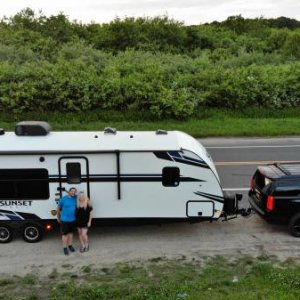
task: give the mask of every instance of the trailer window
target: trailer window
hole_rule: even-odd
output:
[[[79,163],[67,163],[66,166],[67,179],[67,183],[72,184],[77,184],[81,183],[81,164]]]
[[[48,171],[45,169],[0,169],[0,199],[17,199],[49,199],[49,188]]]
[[[162,182],[163,186],[171,187],[175,187],[179,185],[180,179],[180,171],[178,167],[164,167],[162,171]]]

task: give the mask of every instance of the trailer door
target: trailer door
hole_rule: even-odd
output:
[[[89,173],[89,168],[88,159],[83,156],[72,156],[68,157],[64,156],[59,159],[58,163],[59,171],[59,185],[58,189],[61,197],[64,195],[64,191],[68,191],[71,187],[75,187],[79,192],[81,191],[85,193],[90,197]]]

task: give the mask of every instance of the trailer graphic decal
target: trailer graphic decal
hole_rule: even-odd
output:
[[[81,181],[84,182],[115,182],[119,180],[122,182],[162,182],[162,174],[128,174],[120,175],[120,179],[116,174],[89,174],[89,176],[82,176]],[[49,182],[67,182],[67,177],[68,176],[64,175],[60,177],[57,175],[49,175]],[[180,179],[181,182],[203,182],[205,181],[200,179],[189,177],[181,176]]]
[[[0,210],[0,220],[25,220],[40,219],[39,217],[34,214],[29,213],[17,212],[10,211],[6,210]]]
[[[215,195],[202,192],[198,191],[196,192],[194,192],[194,194],[204,197],[208,199],[213,200],[217,202],[224,203],[224,197],[219,196]]]
[[[197,166],[205,168],[209,168],[209,167],[205,161],[200,159],[201,158],[197,159],[189,157],[178,151],[171,151],[167,152],[153,152],[156,157],[160,159],[168,160],[177,162],[185,164]]]
[[[6,206],[10,206],[25,207],[31,206],[32,202],[32,200],[0,200],[0,207]]]

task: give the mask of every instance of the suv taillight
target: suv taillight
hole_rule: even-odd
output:
[[[268,212],[269,210],[269,212],[274,210],[275,200],[274,196],[270,196],[270,194],[267,198],[267,204],[266,208]]]

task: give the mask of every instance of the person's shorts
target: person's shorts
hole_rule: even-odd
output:
[[[62,220],[61,225],[61,234],[64,235],[71,233],[73,233],[76,227],[76,223],[75,221],[73,222],[63,222]]]
[[[77,229],[80,230],[85,231],[83,232],[87,233],[89,228],[87,226],[85,227],[78,227],[77,225]]]

